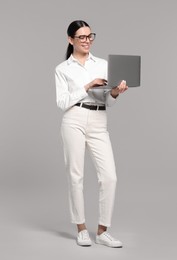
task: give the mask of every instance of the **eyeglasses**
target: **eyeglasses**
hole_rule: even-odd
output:
[[[83,35],[75,36],[73,37],[79,39],[80,42],[85,42],[87,39],[88,37],[89,41],[93,41],[95,39],[96,35],[96,33],[91,33],[88,35]]]

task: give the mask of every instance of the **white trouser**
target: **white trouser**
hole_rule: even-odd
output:
[[[113,209],[115,196],[115,192],[117,179],[113,153],[108,131],[107,130],[107,115],[105,110],[91,110],[81,107],[75,106],[64,113],[64,114],[61,126],[61,131],[64,149],[64,154],[68,178],[69,190],[69,201],[71,217],[71,222],[77,224],[85,223],[84,204],[83,188],[84,166],[84,160],[85,148],[87,147],[92,157],[96,169],[99,186],[99,215],[98,224],[109,227],[111,224],[111,220]]]

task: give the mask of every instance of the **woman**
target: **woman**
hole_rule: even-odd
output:
[[[110,227],[114,203],[116,184],[117,179],[113,154],[108,132],[107,129],[106,106],[110,106],[114,104],[119,94],[129,89],[124,80],[120,85],[110,90],[101,87],[107,83],[107,61],[93,56],[90,52],[90,48],[95,38],[96,34],[92,32],[90,26],[84,21],[78,20],[72,22],[69,26],[67,31],[69,44],[66,55],[66,60],[57,66],[55,75],[56,83],[57,106],[64,111],[61,127],[61,133],[63,142],[65,159],[69,190],[69,201],[71,217],[71,222],[77,225],[78,233],[76,241],[78,245],[85,246],[89,246],[92,244],[85,222],[84,207],[83,188],[84,152],[87,147],[93,159],[96,169],[99,186],[99,211],[98,228],[96,236],[96,243],[102,244],[112,247],[122,247],[122,243],[114,238],[107,232],[107,228]]]

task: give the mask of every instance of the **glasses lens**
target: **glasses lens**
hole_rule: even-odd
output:
[[[89,36],[89,40],[92,41],[95,39],[95,34],[93,33],[92,32]]]
[[[86,39],[86,36],[84,35],[80,35],[79,38],[82,42],[83,41]]]

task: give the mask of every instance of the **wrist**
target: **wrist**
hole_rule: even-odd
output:
[[[117,98],[119,95],[119,94],[116,90],[116,93],[113,88],[110,93],[113,98]]]
[[[85,85],[85,90],[87,91],[92,87],[91,83],[87,83],[89,84]]]

